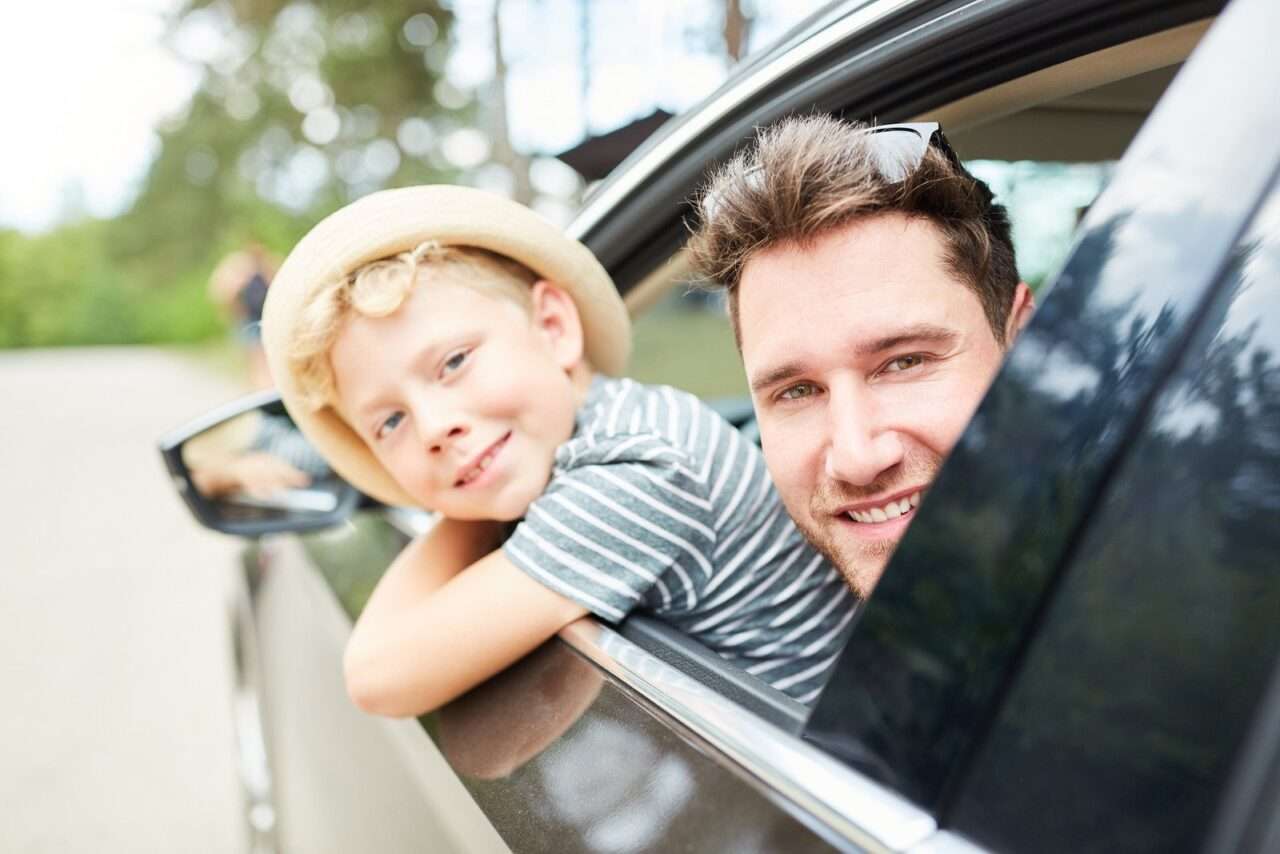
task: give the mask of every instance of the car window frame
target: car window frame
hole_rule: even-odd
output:
[[[753,137],[755,128],[790,114],[820,111],[886,123],[913,120],[929,111],[1061,63],[1147,35],[1213,17],[1226,0],[1175,0],[1155,8],[1141,0],[1069,0],[1030,4],[1016,0],[881,0],[847,6],[848,12],[809,36],[820,45],[797,57],[771,51],[731,76],[720,89],[682,116],[667,123],[597,188],[565,230],[586,244],[609,271],[623,296],[679,251],[697,214],[688,201],[707,173]],[[1082,15],[1089,15],[1090,27],[1079,27]]]

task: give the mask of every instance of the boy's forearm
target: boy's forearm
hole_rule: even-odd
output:
[[[409,608],[388,616],[377,630],[349,643],[344,662],[348,691],[357,705],[368,712],[397,717],[419,715],[437,708],[521,658],[574,619],[586,613],[585,609],[539,584],[509,562],[500,551],[492,553]]]
[[[393,561],[377,584],[357,622],[353,638],[369,631],[376,631],[379,624],[387,618],[408,608],[445,584],[458,573],[499,547],[502,530],[500,523],[441,519],[425,534],[409,543]]]

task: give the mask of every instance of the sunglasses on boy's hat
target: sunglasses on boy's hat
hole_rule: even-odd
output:
[[[880,125],[866,128],[869,155],[881,176],[893,183],[901,182],[919,167],[931,145],[941,152],[962,175],[974,181],[982,194],[984,206],[991,203],[993,196],[986,184],[973,176],[965,168],[943,133],[938,122],[920,122]],[[704,222],[715,215],[722,194],[713,191],[705,194],[701,201],[701,212]],[[747,170],[742,177],[757,190],[763,174],[761,167],[757,165]]]

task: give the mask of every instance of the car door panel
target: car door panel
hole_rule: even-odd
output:
[[[523,661],[423,721],[489,820],[516,851],[559,853],[666,851],[714,852],[827,851],[832,847],[727,767],[723,760],[662,716],[558,638]]]
[[[314,852],[489,852],[501,854],[510,851],[416,721],[379,718],[361,713],[347,698],[341,670],[342,654],[351,625],[328,584],[296,539],[277,538],[264,542],[253,597],[263,677],[263,714],[268,724],[271,767],[274,773],[278,833],[283,850]]]

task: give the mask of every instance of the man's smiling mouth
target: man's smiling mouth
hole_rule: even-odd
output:
[[[913,512],[920,505],[921,491],[916,491],[906,497],[885,502],[883,505],[848,511],[846,515],[855,522],[862,523],[877,523],[895,519]]]
[[[455,482],[454,487],[460,487],[465,486],[477,479],[483,474],[505,445],[512,433],[507,432],[491,445],[476,459],[461,472]]]

